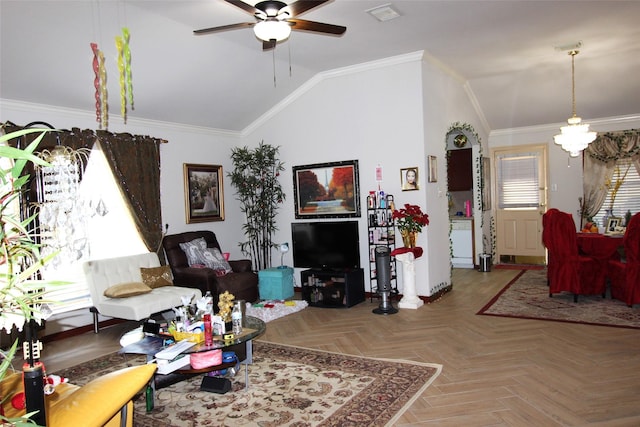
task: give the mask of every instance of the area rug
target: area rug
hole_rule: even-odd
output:
[[[256,317],[266,322],[268,322],[302,310],[308,306],[307,301],[301,300],[292,300],[286,301],[271,300],[267,301],[261,301],[260,303],[254,304],[247,303],[246,311],[246,315]]]
[[[439,365],[397,360],[365,358],[255,341],[254,346],[254,362],[249,368],[249,391],[245,390],[244,366],[232,380],[232,390],[224,395],[200,391],[202,376],[197,376],[157,391],[155,407],[151,413],[146,413],[144,396],[139,394],[134,403],[134,425],[140,427],[255,426],[265,427],[310,426],[392,426],[437,377],[443,367]],[[132,364],[145,363],[141,356],[127,357],[114,353],[56,373],[81,386],[99,376]]]
[[[618,327],[640,329],[640,309],[628,307],[625,303],[598,295],[588,296],[579,296],[577,304],[573,302],[573,293],[563,292],[549,297],[546,275],[546,269],[542,270],[527,270],[520,273],[482,308],[477,314],[507,317],[568,322],[595,325]]]

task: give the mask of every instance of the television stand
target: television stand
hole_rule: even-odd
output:
[[[363,269],[359,268],[355,269],[342,270],[320,269],[310,269],[301,271],[301,281],[302,297],[311,306],[333,308],[346,308],[351,307],[365,300],[364,279]]]

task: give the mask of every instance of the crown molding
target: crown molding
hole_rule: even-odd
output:
[[[491,130],[489,134],[490,137],[494,137],[509,135],[540,133],[558,133],[561,126],[565,126],[566,122],[556,123],[533,126],[510,128]],[[633,127],[637,127],[640,126],[640,114],[634,114],[625,116],[598,118],[594,119],[584,120],[583,123],[593,126],[598,126],[605,127],[610,126],[619,129],[621,125],[629,124]],[[599,132],[604,132],[605,130],[592,129]]]
[[[240,132],[198,126],[188,125],[178,123],[136,118],[129,116],[127,120],[127,124],[122,123],[121,120],[111,121],[108,131],[115,132],[130,132],[127,126],[147,128],[151,127],[155,129],[166,129],[174,131],[185,131],[193,133],[239,138],[241,137]],[[5,108],[31,114],[35,116],[42,115],[54,115],[68,118],[70,122],[80,121],[85,122],[90,122],[95,121],[95,112],[91,112],[84,110],[68,108],[43,104],[39,104],[0,98],[0,112],[3,112]],[[8,120],[11,118],[3,117],[2,120]],[[114,116],[119,119],[121,116]]]

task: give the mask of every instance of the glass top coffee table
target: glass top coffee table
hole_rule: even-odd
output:
[[[249,389],[248,366],[253,363],[253,351],[252,340],[264,333],[266,329],[265,322],[255,317],[247,316],[243,326],[243,332],[239,335],[226,340],[219,336],[215,336],[212,345],[207,345],[203,343],[196,344],[183,352],[187,354],[210,351],[218,349],[235,352],[238,360],[201,369],[193,369],[189,364],[166,374],[156,373],[151,384],[153,389],[165,387],[190,377],[196,374],[212,372],[234,367],[238,363],[245,365],[245,389]],[[166,348],[165,339],[158,336],[146,336],[141,340],[130,344],[120,349],[119,353],[124,355],[131,354],[145,355],[149,362],[154,360],[156,353]]]

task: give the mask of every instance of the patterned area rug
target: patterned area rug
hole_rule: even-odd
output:
[[[154,411],[146,414],[144,394],[135,400],[134,425],[139,427],[200,426],[264,426],[391,426],[435,379],[441,371],[442,365],[418,363],[400,360],[376,359],[345,355],[255,341],[254,346],[254,363],[249,368],[249,390],[245,391],[244,368],[234,377],[232,390],[224,395],[200,391],[201,375],[196,376],[158,391]],[[127,363],[134,364],[145,363],[141,356],[128,357],[126,363],[122,356],[115,353],[78,366],[61,371],[56,374],[69,378],[70,382],[81,385],[102,374],[125,367]]]
[[[597,325],[640,329],[640,309],[628,307],[625,303],[612,299],[608,296],[604,300],[600,295],[586,296],[580,296],[577,303],[573,303],[573,294],[566,292],[555,294],[550,299],[546,280],[546,269],[523,271],[476,314],[530,319],[559,321]]]

